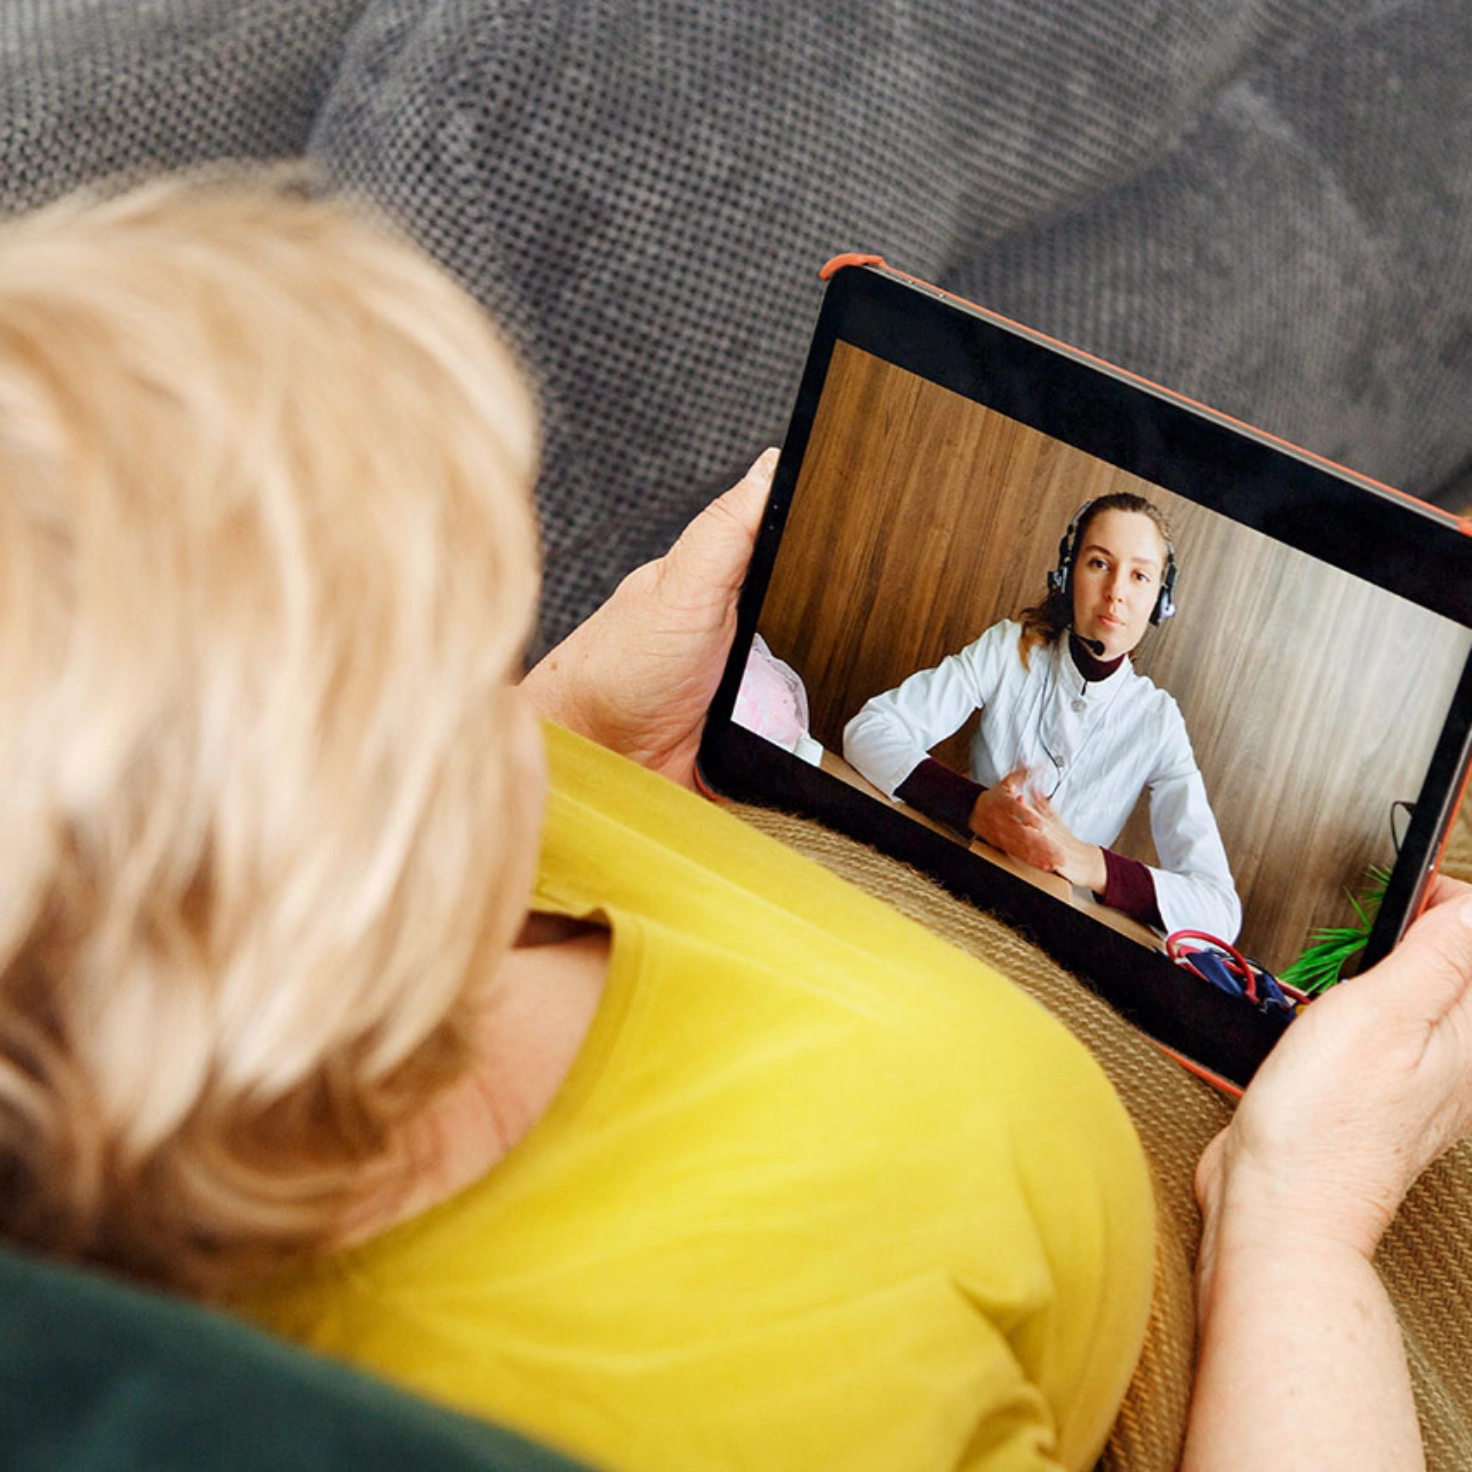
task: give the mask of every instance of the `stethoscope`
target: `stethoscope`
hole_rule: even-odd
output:
[[[1118,696],[1119,685],[1097,712],[1073,755],[1071,765],[1064,755],[1052,749],[1043,732],[1058,684],[1059,669],[1064,659],[1068,658],[1067,641],[1070,630],[1066,630],[1050,654],[1048,678],[1039,707],[1037,731],[1038,744],[1051,762],[1057,775],[1052,787],[1044,796],[1050,802],[1072,771],[1076,770],[1083,754],[1102,725],[1105,712]],[[1090,681],[1081,676],[1080,694],[1072,698],[1071,705],[1077,715],[1087,710],[1088,702],[1085,692]],[[1102,683],[1107,683],[1111,677],[1107,677]]]

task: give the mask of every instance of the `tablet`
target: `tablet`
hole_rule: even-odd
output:
[[[1387,953],[1421,905],[1466,782],[1472,721],[1472,536],[1466,523],[866,258],[841,258],[824,270],[829,282],[739,610],[738,634],[700,748],[700,778],[714,792],[811,816],[904,860],[1023,932],[1156,1040],[1213,1077],[1241,1087],[1301,1007],[1301,993],[1271,987],[1349,941],[1329,972],[1345,976]]]

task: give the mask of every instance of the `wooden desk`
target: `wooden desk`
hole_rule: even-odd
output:
[[[906,804],[887,798],[839,755],[825,748],[819,764],[822,770],[842,780],[868,796],[901,812],[908,818],[932,829],[959,845],[967,846],[971,853],[1044,891],[1064,903],[1151,949],[1163,951],[1163,942],[1156,933],[1126,914],[1099,903],[1089,891],[1075,887],[1061,876],[1016,859],[972,835],[969,845],[961,835]]]

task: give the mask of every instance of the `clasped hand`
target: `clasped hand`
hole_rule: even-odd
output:
[[[1063,877],[1070,883],[1101,894],[1107,883],[1107,870],[1102,850],[1077,838],[1058,815],[1047,797],[1031,789],[1026,768],[1018,767],[999,783],[981,793],[972,808],[971,830],[984,841],[1012,857]]]

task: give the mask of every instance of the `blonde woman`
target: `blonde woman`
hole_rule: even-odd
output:
[[[1003,979],[681,790],[725,649],[771,457],[517,687],[535,591],[533,415],[513,365],[476,308],[412,250],[337,206],[258,186],[161,183],[109,201],[68,203],[0,228],[0,814],[6,864],[0,915],[0,1222],[9,1239],[236,1306],[301,1341],[611,1466],[1089,1467],[1101,1446],[1141,1341],[1151,1277],[1150,1190],[1129,1121],[1084,1050]],[[1466,990],[1472,974],[1472,900],[1448,890],[1399,955],[1298,1022],[1200,1173],[1207,1223],[1202,1371],[1189,1454],[1197,1467],[1263,1465],[1262,1449],[1291,1445],[1293,1465],[1408,1465],[1417,1439],[1403,1356],[1368,1254],[1416,1170],[1472,1120]],[[1238,1414],[1266,1334],[1295,1366],[1300,1397]],[[1275,1252],[1243,1253],[1269,1223]]]

